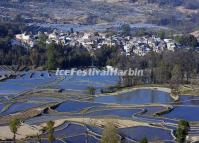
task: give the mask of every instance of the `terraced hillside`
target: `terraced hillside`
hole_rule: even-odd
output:
[[[193,0],[189,1],[181,0],[174,1],[168,0],[164,1],[150,0],[74,0],[58,0],[54,1],[50,0],[35,0],[37,1],[30,0],[7,1],[1,0],[0,6],[0,10],[1,16],[4,20],[17,18],[18,20],[22,20],[29,23],[55,23],[64,24],[62,23],[94,24],[115,22],[142,23],[151,23],[164,26],[169,26],[174,28],[178,28],[182,30],[187,30],[192,31],[198,28],[197,24],[199,20],[198,15],[199,12],[198,7],[198,0]]]
[[[150,87],[126,88],[110,93],[100,93],[96,90],[96,95],[89,95],[85,88],[94,82],[96,89],[102,89],[110,84],[113,85],[117,84],[117,78],[107,76],[106,79],[102,76],[98,77],[97,76],[89,77],[66,76],[62,78],[55,76],[52,72],[42,71],[31,71],[29,72],[25,72],[12,79],[8,79],[1,82],[0,95],[0,141],[5,142],[12,139],[12,134],[9,128],[9,123],[12,119],[17,118],[21,120],[21,125],[17,133],[16,137],[18,141],[22,141],[30,143],[39,141],[43,143],[48,142],[48,132],[43,129],[47,122],[52,121],[55,123],[53,135],[56,143],[64,143],[68,142],[73,143],[80,143],[85,142],[100,143],[102,139],[104,127],[107,123],[111,121],[117,129],[117,135],[121,138],[121,142],[136,143],[140,142],[145,137],[151,142],[167,142],[176,143],[176,139],[174,135],[176,129],[179,121],[184,119],[190,122],[190,128],[187,139],[192,142],[199,141],[199,119],[197,115],[199,114],[199,98],[198,94],[192,95],[179,95],[179,100],[176,102],[171,94],[171,89],[164,87]],[[14,93],[5,92],[5,88]],[[35,80],[41,80],[44,82],[35,82]],[[29,92],[22,92],[27,90],[27,84]],[[63,90],[54,90],[60,88]]]

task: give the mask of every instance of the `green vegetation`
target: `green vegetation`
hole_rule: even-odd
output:
[[[161,38],[161,39],[165,39],[166,35],[166,33],[162,30],[157,32],[157,36]]]
[[[179,98],[180,92],[179,87],[171,87],[171,93],[172,97],[174,97],[176,101],[180,99]]]
[[[182,35],[184,36],[179,36],[175,37],[175,40],[179,43],[185,46],[188,46],[193,48],[197,46],[198,46],[198,42],[196,38],[194,36],[190,35]]]
[[[18,129],[20,126],[20,120],[18,119],[12,119],[9,124],[10,129],[13,134],[13,142],[15,143],[16,141],[16,134],[18,130]]]
[[[186,141],[186,136],[187,136],[190,129],[190,126],[188,121],[182,120],[180,122],[179,120],[178,127],[175,133],[176,139],[178,143],[185,143]]]
[[[121,31],[122,35],[126,36],[130,36],[131,34],[131,28],[129,24],[123,24],[121,27]]]
[[[146,137],[144,138],[139,142],[142,143],[148,143],[148,141]]]
[[[90,86],[87,88],[89,95],[95,95],[96,91],[96,88],[92,86]]]
[[[114,46],[116,47],[112,46],[111,47],[108,45],[106,46],[102,46],[99,50],[98,48],[95,52],[94,65],[100,67],[105,67],[107,65],[112,65],[112,66],[116,65],[119,61],[120,57],[119,55],[120,51],[119,48],[120,50],[119,46]]]
[[[185,86],[179,86],[179,88],[178,88],[180,93],[183,94],[195,95],[199,95],[199,88],[196,86],[198,85],[196,85],[192,87],[193,86],[189,86],[183,85]]]
[[[179,65],[175,65],[172,70],[171,73],[171,84],[177,86],[181,83],[182,79],[182,75],[181,71],[182,71],[180,66]]]
[[[55,139],[54,134],[53,136],[54,132],[54,124],[56,124],[52,121],[48,121],[46,127],[45,128],[48,133],[48,139],[49,143],[53,143],[53,142]]]
[[[47,55],[47,66],[46,64],[47,69],[51,70],[55,69],[56,65],[56,56],[55,52],[56,54],[55,44],[52,44],[48,46]]]
[[[120,143],[120,139],[118,135],[118,133],[116,127],[115,127],[113,122],[108,122],[105,127],[103,131],[102,136],[101,143]]]
[[[106,88],[102,89],[101,88],[101,93],[111,93],[115,92],[119,89],[121,88],[117,85],[113,86],[110,86]]]

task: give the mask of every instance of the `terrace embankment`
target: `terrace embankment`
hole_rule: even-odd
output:
[[[39,115],[47,108],[54,105],[56,103],[53,103],[49,104],[45,104],[39,107],[35,108],[31,108],[27,110],[22,112],[18,112],[13,114],[9,114],[7,115],[1,116],[0,121],[1,124],[8,124],[11,119],[16,118],[22,120],[22,121],[28,119]]]
[[[167,108],[162,110],[163,111],[159,111],[153,114],[154,116],[158,116],[171,112],[174,108],[174,107],[170,105],[171,106],[167,106]]]
[[[184,86],[180,86],[179,90],[181,94],[186,95],[199,96],[199,86],[197,85],[182,85]]]
[[[22,124],[19,128],[17,132],[16,137],[18,139],[23,139],[27,137],[27,136],[36,135],[40,133],[39,128],[36,128],[26,124]],[[10,130],[9,126],[0,126],[0,131],[1,129],[0,135],[0,139],[4,140],[13,138],[13,134]]]
[[[2,124],[6,124],[9,123],[10,120],[14,118],[20,119],[21,120],[25,120],[32,117],[36,116],[42,113],[43,110],[41,109],[30,109],[28,110],[23,112],[15,113],[17,114],[12,114],[4,116],[3,115],[0,119],[0,123]]]
[[[0,76],[0,81],[4,81],[5,80],[9,78],[5,76],[4,76]]]

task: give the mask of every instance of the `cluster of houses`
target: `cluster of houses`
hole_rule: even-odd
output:
[[[15,37],[17,41],[21,43],[21,45],[32,48],[37,44],[38,38],[41,34],[44,34],[46,38],[46,44],[49,44],[53,42],[57,44],[61,44],[67,46],[81,46],[85,48],[89,51],[94,50],[98,48],[100,48],[105,45],[108,47],[118,46],[122,48],[126,55],[130,55],[133,53],[142,56],[146,55],[148,52],[153,51],[159,53],[160,53],[165,50],[175,51],[179,46],[174,40],[170,39],[160,39],[159,37],[153,36],[133,37],[129,36],[111,35],[106,33],[90,32],[66,32],[66,33],[54,31],[51,33],[43,32],[45,33],[37,32],[39,33],[34,35],[32,34],[25,34],[27,33],[17,34]]]

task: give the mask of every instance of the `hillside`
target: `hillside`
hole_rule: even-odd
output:
[[[2,19],[11,19],[19,15],[20,15],[24,22],[30,23],[34,22],[41,23],[56,23],[63,24],[67,23],[90,24],[95,24],[115,22],[140,23],[152,23],[158,25],[171,27],[175,29],[192,32],[192,29],[197,29],[198,27],[199,20],[198,16],[199,0],[177,0],[173,1],[169,0],[74,0],[28,0],[13,0],[7,1],[1,0],[0,7],[1,7],[0,11]]]

